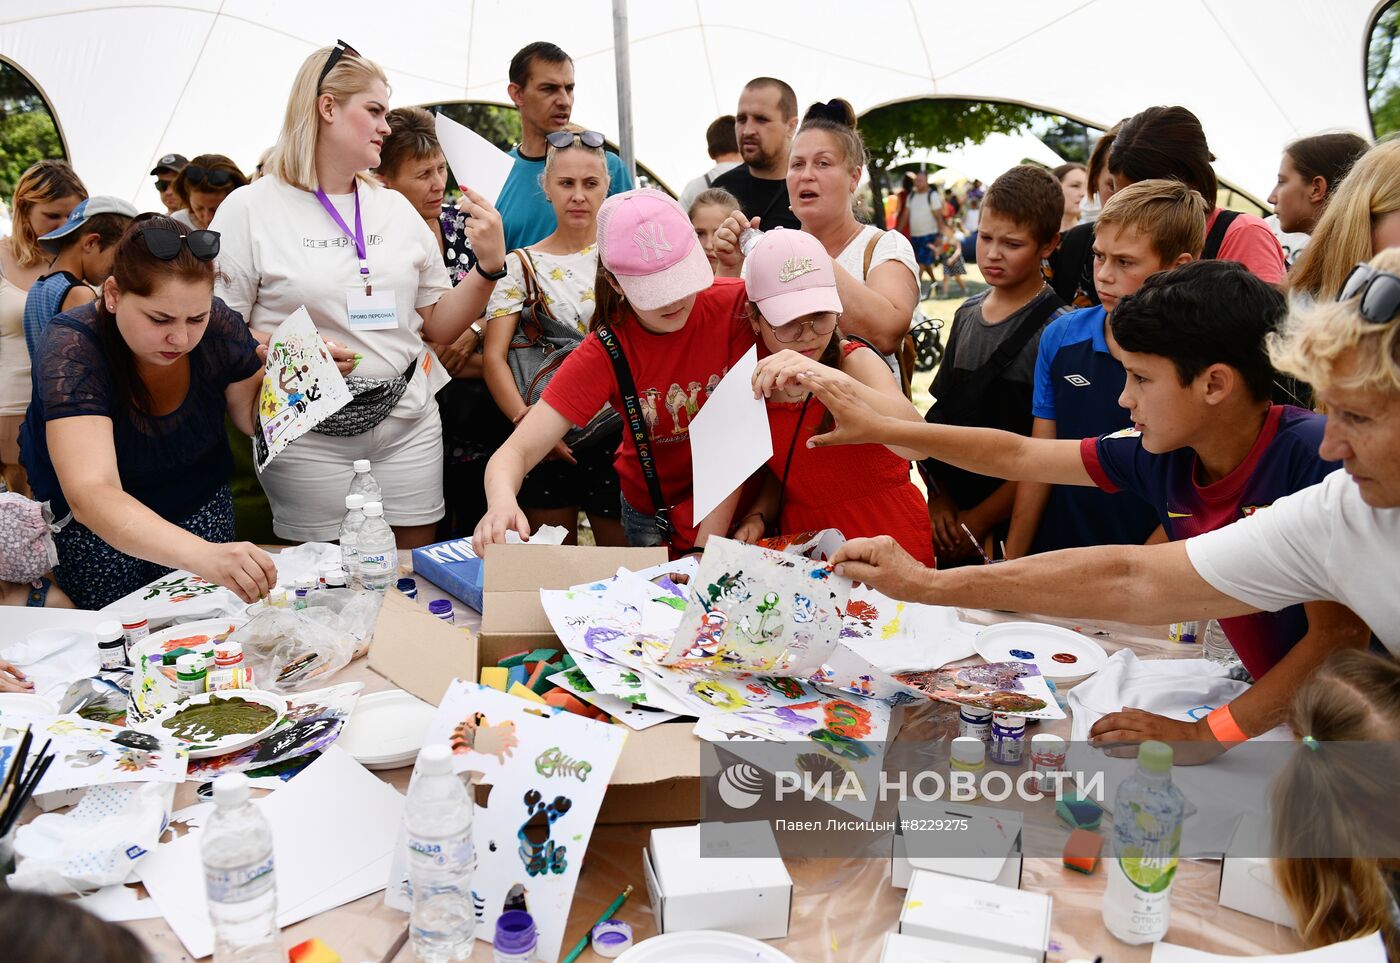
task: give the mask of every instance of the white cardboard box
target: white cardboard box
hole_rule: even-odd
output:
[[[975,949],[962,945],[936,940],[931,940],[899,933],[888,933],[879,963],[1033,963],[1034,957],[1021,954],[1011,954],[993,950]]]
[[[917,869],[986,882],[1015,889],[1020,887],[1022,864],[1021,841],[1023,818],[1020,813],[979,806],[913,801],[904,801],[899,804],[891,867],[891,883],[898,888],[908,888],[913,869]],[[932,856],[939,836],[952,840],[956,834],[958,856]],[[942,828],[949,820],[968,819],[968,831]],[[911,848],[919,855],[908,855]]]
[[[1043,963],[1049,938],[1052,901],[1051,896],[915,869],[901,913],[899,933],[971,947],[1027,956],[1038,963]]]
[[[701,829],[699,825],[652,829],[648,848],[643,851],[643,869],[659,933],[697,929],[729,931],[759,939],[784,938],[788,933],[792,900],[792,881],[778,852],[770,825],[763,821],[728,824],[705,824],[707,855],[701,856]],[[711,847],[718,841],[719,850],[734,853],[725,859]]]
[[[1291,928],[1296,927],[1296,921],[1279,888],[1274,873],[1274,861],[1263,854],[1270,851],[1269,839],[1262,820],[1245,818],[1231,839],[1230,851],[1245,854],[1238,856],[1227,855],[1223,858],[1219,895],[1219,905]]]

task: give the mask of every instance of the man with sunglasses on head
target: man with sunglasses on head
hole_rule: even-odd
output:
[[[574,72],[572,58],[555,44],[537,40],[518,51],[510,62],[508,95],[521,114],[522,142],[509,152],[516,161],[495,205],[503,221],[507,251],[529,246],[551,234],[557,226],[553,207],[543,193],[541,178],[551,135],[556,135],[556,147],[568,147],[574,138],[565,135],[569,129],[574,99]],[[616,154],[605,151],[610,180],[608,196],[633,189],[633,181]],[[595,148],[603,145],[602,134],[580,131],[586,146]]]
[[[167,214],[172,215],[184,208],[184,202],[174,187],[177,176],[188,164],[187,158],[177,153],[170,153],[161,157],[149,173],[156,178],[155,185]]]

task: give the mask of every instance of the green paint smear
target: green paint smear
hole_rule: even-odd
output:
[[[229,735],[257,733],[276,720],[277,712],[271,707],[236,696],[223,699],[214,696],[208,703],[186,707],[162,723],[163,727],[170,730],[172,735],[189,742],[210,743]]]

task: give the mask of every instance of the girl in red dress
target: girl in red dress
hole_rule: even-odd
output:
[[[765,353],[753,376],[754,392],[767,398],[773,452],[764,489],[736,531],[736,539],[753,542],[767,535],[836,528],[849,538],[889,534],[914,557],[932,567],[934,556],[926,500],[911,480],[908,460],[914,453],[873,444],[809,449],[808,439],[831,429],[831,417],[801,383],[802,374],[822,365],[825,376],[845,379],[880,412],[914,421],[922,418],[902,393],[898,377],[879,354],[862,340],[843,338],[837,325],[841,311],[831,259],[815,236],[780,228],[765,234],[745,264],[750,321]]]

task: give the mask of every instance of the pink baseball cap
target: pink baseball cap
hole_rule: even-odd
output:
[[[754,302],[770,325],[781,326],[806,315],[822,312],[841,313],[843,309],[837,290],[832,259],[814,236],[798,230],[777,228],[764,233],[745,263],[745,280],[749,299]]]
[[[602,266],[616,276],[627,299],[642,310],[653,310],[673,304],[710,287],[715,276],[686,213],[674,199],[655,189],[635,189],[606,198],[598,213],[598,249]]]

